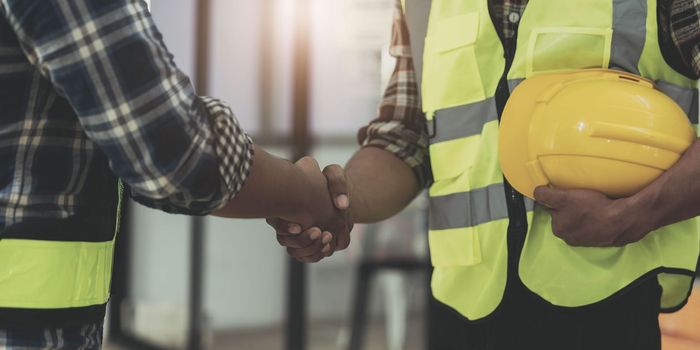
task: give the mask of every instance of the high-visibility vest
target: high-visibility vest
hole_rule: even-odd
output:
[[[114,178],[94,180],[95,193],[87,195],[94,201],[87,213],[79,213],[62,221],[58,220],[53,224],[28,224],[21,227],[20,232],[5,232],[0,235],[0,323],[2,327],[19,325],[58,326],[103,321],[106,304],[109,300],[115,240],[119,227],[124,190],[121,182]],[[61,231],[69,227],[76,230],[102,230],[78,235]],[[101,214],[101,218],[87,217]]]
[[[666,64],[659,46],[656,0],[572,0],[560,1],[530,0],[520,19],[516,47],[506,52],[491,20],[487,0],[403,0],[403,7],[408,24],[414,61],[430,135],[429,151],[434,181],[430,188],[430,219],[429,240],[434,271],[431,289],[435,297],[472,321],[492,314],[502,301],[508,278],[508,259],[517,259],[519,277],[527,288],[551,304],[563,307],[579,307],[597,303],[624,292],[626,288],[645,278],[657,278],[663,290],[660,302],[663,311],[672,311],[683,306],[689,294],[700,249],[699,220],[691,219],[654,231],[641,241],[623,247],[599,248],[571,247],[551,233],[551,216],[545,210],[511,190],[503,178],[498,159],[498,119],[510,93],[523,79],[538,73],[589,68],[613,68],[641,75],[655,82],[658,88],[676,101],[697,128],[698,110],[697,81],[685,77]],[[518,239],[508,236],[509,218],[520,217],[527,225],[527,235]]]

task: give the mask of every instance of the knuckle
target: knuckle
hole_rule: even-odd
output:
[[[342,171],[342,167],[337,164],[332,164],[330,165],[329,165],[324,168],[324,172],[335,175],[341,175]]]
[[[325,168],[324,167],[323,173],[327,178],[330,182],[331,181],[336,184],[343,184],[344,180],[344,175],[341,167],[337,165],[332,165]]]

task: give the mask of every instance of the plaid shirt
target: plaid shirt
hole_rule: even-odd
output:
[[[229,107],[216,99],[197,96],[187,76],[178,69],[163,42],[144,1],[130,0],[95,1],[85,0],[0,0],[0,114],[0,229],[29,219],[46,218],[65,219],[94,204],[88,199],[86,185],[92,180],[116,175],[129,187],[133,198],[148,206],[175,213],[205,214],[223,206],[239,191],[246,178],[252,159],[252,142],[239,126]]]
[[[63,349],[98,350],[102,348],[103,336],[103,326],[100,324],[89,324],[86,325],[58,328],[5,331],[0,329],[0,349],[5,350],[40,350]]]
[[[409,35],[402,9],[401,1],[397,0],[395,6],[390,54],[397,59],[395,68],[380,105],[378,117],[358,132],[358,142],[365,147],[375,147],[384,149],[394,154],[412,168],[420,184],[424,187],[430,183],[432,178],[428,148],[428,136],[411,55]],[[666,62],[679,72],[696,80],[700,72],[700,2],[693,0],[658,0],[659,12],[660,45]],[[505,40],[513,40],[517,31],[518,21],[527,5],[527,0],[493,0],[488,2],[494,15],[494,24],[497,31],[503,33]]]

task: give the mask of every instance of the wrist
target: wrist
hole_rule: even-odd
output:
[[[658,222],[658,211],[654,209],[654,200],[653,194],[642,191],[630,197],[622,199],[620,200],[625,202],[625,211],[622,216],[633,220],[633,224],[639,227],[639,229],[648,232],[658,229],[660,226]]]
[[[299,178],[290,189],[293,194],[292,196],[294,199],[291,203],[290,213],[296,220],[300,224],[304,227],[308,227],[316,209],[316,206],[314,202],[314,187],[312,181],[298,164],[294,164],[295,172]]]
[[[364,197],[362,194],[354,184],[349,171],[346,176],[347,187],[348,191],[348,195],[350,202],[348,207],[346,210],[347,214],[346,216],[351,223],[356,223],[361,221],[361,208],[366,208],[366,205]]]

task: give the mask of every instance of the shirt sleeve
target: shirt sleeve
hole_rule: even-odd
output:
[[[364,147],[375,147],[383,149],[393,154],[406,163],[413,171],[422,188],[426,186],[432,181],[428,148],[428,136],[425,116],[422,112],[421,102],[412,58],[408,31],[402,8],[401,1],[397,0],[396,4],[390,49],[390,54],[396,58],[396,65],[382,99],[377,117],[366,126],[360,129],[358,133],[358,141]]]
[[[692,0],[671,0],[659,2],[659,12],[661,24],[667,26],[674,46],[682,64],[678,64],[677,70],[687,76],[693,79],[697,79],[700,74],[700,3]]]
[[[188,78],[175,64],[151,18],[145,2],[140,0],[93,1],[85,0],[1,0],[0,9],[14,30],[27,57],[54,86],[59,96],[68,100],[85,132],[109,160],[112,171],[127,184],[136,200],[148,206],[170,212],[194,215],[203,215],[222,207],[240,190],[246,179],[253,157],[252,141],[241,129],[230,108],[220,100],[198,96]]]

